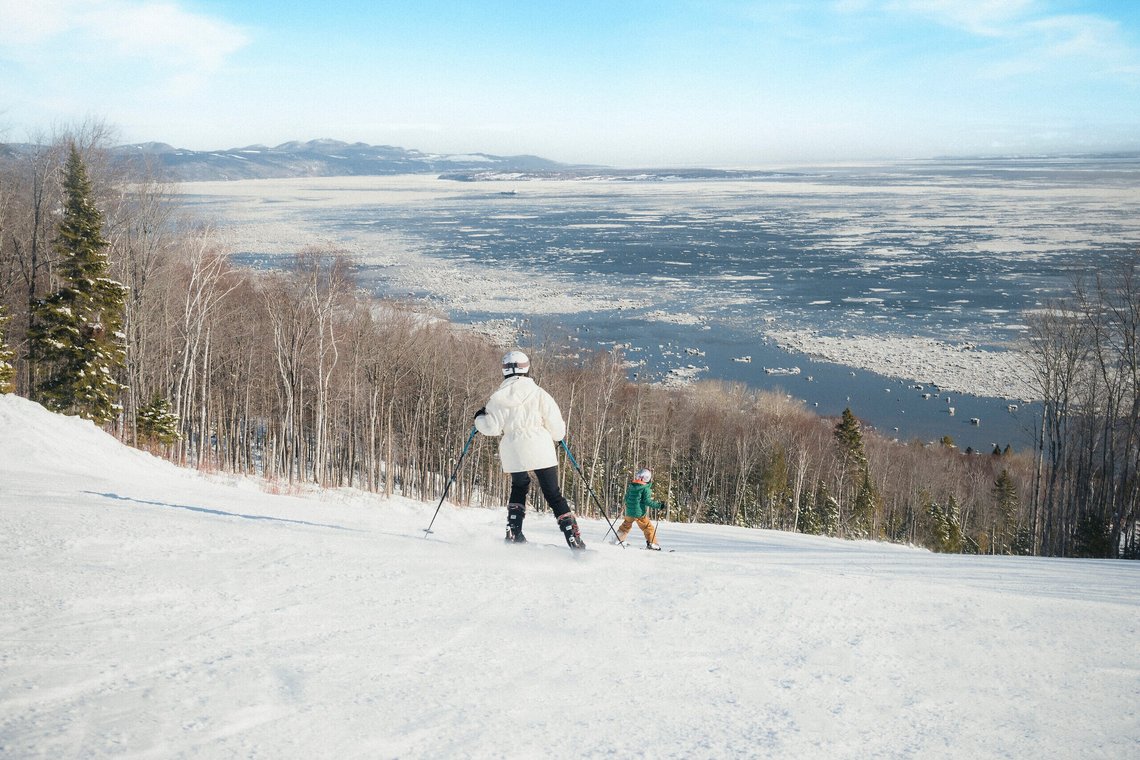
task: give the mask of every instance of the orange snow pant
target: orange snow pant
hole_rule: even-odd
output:
[[[651,543],[655,543],[655,531],[653,523],[647,515],[639,518],[625,516],[617,532],[619,541],[624,542],[634,523],[640,527],[647,541]]]

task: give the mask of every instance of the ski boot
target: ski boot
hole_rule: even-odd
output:
[[[583,550],[586,548],[579,531],[575,516],[571,511],[558,518],[558,524],[560,529],[563,533],[569,547],[574,550]]]
[[[510,543],[526,543],[526,539],[522,531],[522,525],[525,514],[525,506],[520,504],[509,504],[507,508],[508,510],[508,519],[505,537],[505,542]]]
[[[647,540],[645,548],[648,550],[661,551],[661,547],[657,544]]]

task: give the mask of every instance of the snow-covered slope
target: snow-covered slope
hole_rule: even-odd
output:
[[[429,539],[422,533],[436,506],[335,491],[307,498],[277,496],[196,476],[122,446],[87,422],[53,415],[24,399],[0,395],[0,757],[275,758],[439,757],[1124,758],[1140,756],[1140,564],[941,556],[901,547],[711,526],[661,524],[660,540],[673,554],[605,546],[601,520],[583,524],[591,551],[577,558],[561,544],[549,513],[527,517],[528,547],[501,543],[502,511],[444,508]]]

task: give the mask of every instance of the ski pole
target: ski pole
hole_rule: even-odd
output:
[[[608,512],[602,504],[591,487],[582,470],[570,451],[564,439],[560,443],[572,465],[582,479],[588,493],[598,507],[609,526],[609,530],[604,534],[603,539],[612,531],[617,539],[618,537],[617,531],[613,523],[608,516]],[[619,544],[625,549],[625,544],[619,540]]]
[[[427,529],[425,529],[425,540],[428,534],[432,533],[431,529],[450,488],[455,481],[461,464],[466,454],[471,443],[477,432],[477,428],[473,426],[460,454],[455,467],[444,487],[443,493]]]
[[[657,532],[659,524],[661,517],[661,513],[663,510],[666,514],[667,519],[668,503],[668,489],[666,499],[662,503],[662,509],[657,510],[657,518],[654,525],[654,533],[655,539],[657,536]]]

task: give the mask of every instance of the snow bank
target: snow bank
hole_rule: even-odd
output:
[[[120,443],[89,420],[49,413],[37,403],[11,394],[0,396],[0,429],[6,432],[0,436],[0,462],[4,462],[4,469],[16,477],[23,475],[33,478],[46,472],[97,477],[137,478],[141,473],[158,472],[168,475],[184,476],[185,472],[166,461]]]
[[[603,544],[604,522],[582,521],[590,552],[574,556],[562,543],[549,512],[527,517],[528,546],[503,545],[504,510],[443,508],[428,539],[423,532],[436,505],[336,491],[302,499],[227,487],[134,454],[91,426],[6,395],[0,407],[0,757],[279,758],[590,758],[1136,757],[1140,752],[1140,650],[1136,646],[1140,563],[942,556],[903,547],[725,527],[660,523],[660,541],[672,554]]]

